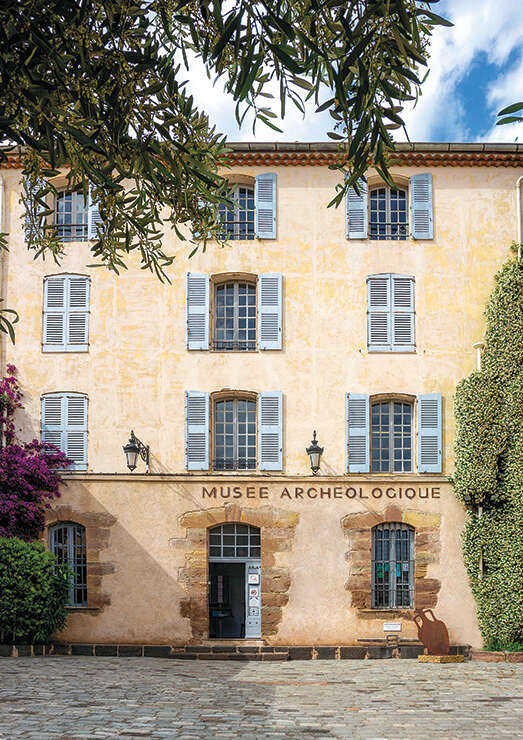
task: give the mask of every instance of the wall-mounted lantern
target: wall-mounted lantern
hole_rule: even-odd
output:
[[[316,431],[314,430],[313,434],[313,438],[310,446],[305,450],[309,456],[311,469],[314,475],[319,471],[320,465],[321,456],[323,452],[323,448],[319,446],[316,437]]]
[[[130,436],[128,444],[123,447],[124,452],[126,456],[127,466],[132,473],[136,467],[138,456],[140,456],[146,465],[146,472],[149,472],[149,464],[150,448],[142,443],[134,434],[134,430],[131,430]]]

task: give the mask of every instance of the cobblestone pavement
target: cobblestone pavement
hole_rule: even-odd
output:
[[[310,661],[278,663],[187,662],[146,658],[109,658],[53,657],[39,658],[0,659],[0,738],[70,739],[75,738],[188,738],[364,738],[370,740],[436,738],[523,738],[523,665],[468,663],[457,665],[429,665],[410,660],[353,661]]]

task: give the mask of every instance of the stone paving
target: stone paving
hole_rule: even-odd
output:
[[[110,658],[52,657],[36,658],[0,659],[0,739],[25,738],[60,740],[114,738],[225,738],[364,738],[368,740],[448,738],[523,738],[523,664],[486,664],[471,662],[459,665],[426,665],[413,660],[347,661],[298,661],[286,663],[190,662],[144,658]]]

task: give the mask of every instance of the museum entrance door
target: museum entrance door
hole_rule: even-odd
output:
[[[225,523],[209,530],[209,638],[261,638],[261,572],[260,557],[261,553],[260,532],[259,528],[239,523]]]

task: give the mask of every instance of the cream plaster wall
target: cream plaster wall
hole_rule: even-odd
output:
[[[184,391],[235,388],[257,391],[282,389],[284,396],[284,474],[307,474],[308,466],[304,450],[314,427],[325,450],[323,472],[342,475],[345,463],[344,395],[346,391],[419,393],[441,391],[444,396],[444,473],[451,473],[453,436],[452,397],[456,382],[475,366],[472,344],[483,337],[483,311],[496,271],[507,257],[515,231],[515,181],[521,172],[518,168],[433,167],[435,239],[430,241],[379,242],[346,240],[344,208],[326,209],[339,176],[325,167],[277,167],[278,239],[235,243],[222,249],[212,245],[188,260],[189,246],[167,235],[167,247],[178,255],[170,272],[172,285],[162,284],[131,261],[130,269],[118,278],[104,270],[85,267],[92,261],[87,243],[69,243],[60,268],[50,259],[34,261],[23,245],[17,171],[6,170],[6,223],[11,251],[4,257],[4,305],[16,307],[20,314],[15,347],[4,343],[6,359],[15,363],[27,398],[21,422],[25,434],[39,434],[41,393],[62,390],[85,392],[89,398],[89,469],[96,472],[126,472],[122,449],[130,429],[151,445],[153,472],[181,472],[184,464]],[[228,354],[185,351],[185,271],[217,272],[283,272],[284,311],[283,351]],[[366,346],[366,276],[380,272],[407,273],[416,278],[416,354],[368,354]],[[43,276],[61,272],[74,272],[91,275],[90,349],[86,354],[50,354],[41,352]],[[403,167],[394,171],[407,177],[420,169]],[[235,168],[239,172],[255,176],[261,168]]]
[[[100,554],[100,560],[114,564],[114,573],[103,576],[103,590],[110,593],[111,603],[98,613],[76,610],[71,613],[63,639],[74,642],[184,644],[191,639],[190,621],[180,614],[180,602],[189,595],[179,579],[179,570],[185,566],[187,549],[179,546],[186,533],[177,518],[186,512],[219,507],[232,502],[251,509],[270,506],[299,515],[291,550],[276,554],[275,568],[289,568],[291,584],[278,633],[270,642],[277,644],[355,644],[359,638],[384,637],[383,623],[392,620],[388,615],[361,618],[359,611],[351,606],[351,593],[346,587],[351,571],[347,556],[349,543],[342,528],[342,520],[347,514],[375,512],[380,516],[391,502],[403,510],[441,516],[441,553],[438,562],[430,563],[427,576],[442,581],[435,613],[448,625],[451,642],[480,646],[474,606],[460,554],[460,535],[465,515],[453,494],[451,485],[425,476],[423,481],[389,482],[396,490],[405,485],[440,488],[440,498],[418,499],[371,497],[373,484],[361,477],[345,479],[321,477],[309,482],[302,479],[248,478],[241,487],[243,498],[202,498],[202,486],[209,488],[220,481],[202,478],[192,481],[186,478],[108,477],[93,476],[90,480],[70,480],[64,499],[75,510],[111,514],[117,521],[110,529],[109,545]],[[331,487],[331,497],[298,500],[280,496],[285,486],[292,493],[295,487],[310,484],[318,489]],[[416,629],[410,618],[413,610],[405,610],[401,616],[397,612],[392,621],[402,622],[402,637],[416,637]],[[336,485],[343,491],[350,485],[362,490],[364,498],[333,498],[332,491]],[[268,487],[267,499],[246,498],[246,486],[253,486],[256,491],[260,485]],[[237,485],[237,479],[222,479],[224,486]],[[207,553],[198,551],[191,554],[205,562]]]

